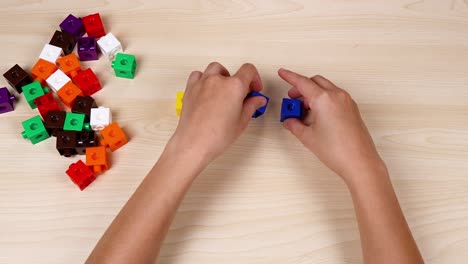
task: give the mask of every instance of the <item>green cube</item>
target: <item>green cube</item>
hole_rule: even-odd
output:
[[[28,139],[30,140],[32,144],[36,144],[50,137],[42,121],[41,117],[38,115],[23,122],[22,121],[22,125],[24,129],[25,130],[21,133],[23,138]]]
[[[34,99],[35,99],[50,91],[46,88],[43,88],[40,83],[41,82],[36,81],[22,87],[24,94],[25,98],[31,109],[35,109],[37,107],[34,101]]]
[[[68,131],[77,131],[90,130],[90,128],[89,123],[84,123],[85,119],[85,114],[79,113],[77,113],[67,112],[66,115],[63,130]]]
[[[115,59],[112,63],[112,67],[114,70],[117,77],[132,79],[134,78],[136,67],[137,65],[136,60],[134,55],[119,53],[118,52],[115,58]]]

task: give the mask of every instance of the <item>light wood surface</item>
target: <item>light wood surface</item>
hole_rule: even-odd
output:
[[[179,210],[161,253],[160,263],[322,263],[362,263],[359,236],[350,196],[343,183],[295,140],[279,123],[280,102],[288,87],[275,75],[278,67],[286,67],[308,75],[322,74],[350,92],[358,103],[380,152],[387,163],[401,203],[415,237],[427,262],[433,264],[468,264],[468,2],[464,0],[369,0],[351,1],[287,0],[231,1],[19,1],[5,0],[0,6],[1,57],[0,72],[4,72],[16,63],[30,70],[61,20],[70,13],[81,16],[96,12],[101,12],[107,31],[113,32],[122,42],[126,52],[136,54],[139,66],[135,80],[117,79],[105,58],[84,64],[96,71],[105,86],[95,97],[99,105],[111,107],[114,117],[130,135],[130,143],[111,155],[112,168],[81,193],[63,173],[70,163],[82,157],[66,158],[58,156],[53,139],[34,146],[21,138],[21,122],[37,113],[29,108],[22,97],[14,112],[0,115],[0,263],[82,263],[112,220],[157,159],[178,122],[174,107],[175,92],[184,89],[186,77],[193,70],[202,70],[210,61],[219,61],[234,72],[243,62],[252,62],[259,68],[271,99],[266,116],[253,121],[246,132],[227,153],[211,165],[196,181]],[[3,79],[0,86],[8,86]]]

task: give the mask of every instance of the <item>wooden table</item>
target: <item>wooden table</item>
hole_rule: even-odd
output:
[[[137,55],[138,68],[135,80],[116,78],[106,58],[82,64],[96,71],[105,88],[94,96],[98,104],[112,108],[114,119],[121,124],[131,139],[128,145],[112,154],[112,167],[83,192],[73,185],[64,172],[70,163],[84,157],[65,158],[58,155],[53,139],[34,145],[21,138],[21,121],[36,115],[21,97],[14,112],[0,115],[0,263],[82,263],[112,220],[157,159],[178,122],[174,107],[175,92],[184,89],[187,76],[193,70],[202,70],[210,61],[221,61],[233,72],[244,62],[251,62],[259,67],[271,102],[265,116],[252,122],[245,134],[198,178],[181,206],[161,253],[160,263],[362,263],[359,236],[350,196],[342,181],[327,169],[280,125],[279,116],[281,98],[286,96],[288,86],[275,74],[278,67],[286,67],[308,75],[322,74],[350,92],[358,103],[381,154],[388,164],[397,193],[414,235],[427,262],[434,264],[468,264],[468,2],[460,0],[290,1],[133,1],[74,1],[67,4],[56,1],[9,1],[0,6],[1,58],[0,69],[2,73],[17,63],[29,70],[37,60],[40,52],[66,15],[72,13],[81,16],[100,11],[107,31],[113,32],[122,42],[126,52]]]

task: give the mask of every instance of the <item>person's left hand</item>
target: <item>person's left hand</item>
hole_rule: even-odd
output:
[[[179,123],[172,140],[176,140],[179,146],[183,146],[183,150],[192,150],[205,158],[209,162],[221,154],[238,138],[248,125],[254,112],[266,104],[266,99],[260,96],[245,98],[252,91],[261,91],[263,87],[260,76],[255,66],[251,64],[244,64],[232,77],[226,68],[219,63],[214,62],[208,65],[204,72],[194,71],[189,76],[183,100],[183,107]]]

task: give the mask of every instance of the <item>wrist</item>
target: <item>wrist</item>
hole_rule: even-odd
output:
[[[372,186],[379,182],[385,182],[389,181],[389,176],[387,168],[385,164],[382,160],[378,160],[380,161],[368,163],[369,165],[365,166],[358,167],[351,171],[347,175],[343,175],[342,179],[343,178],[346,184],[351,191],[360,191],[364,187],[368,186]]]
[[[210,160],[207,155],[203,149],[199,147],[188,139],[185,139],[174,134],[167,144],[161,156],[162,157],[170,157],[177,160],[177,166],[182,167],[193,170],[200,171],[202,170],[209,164]]]

